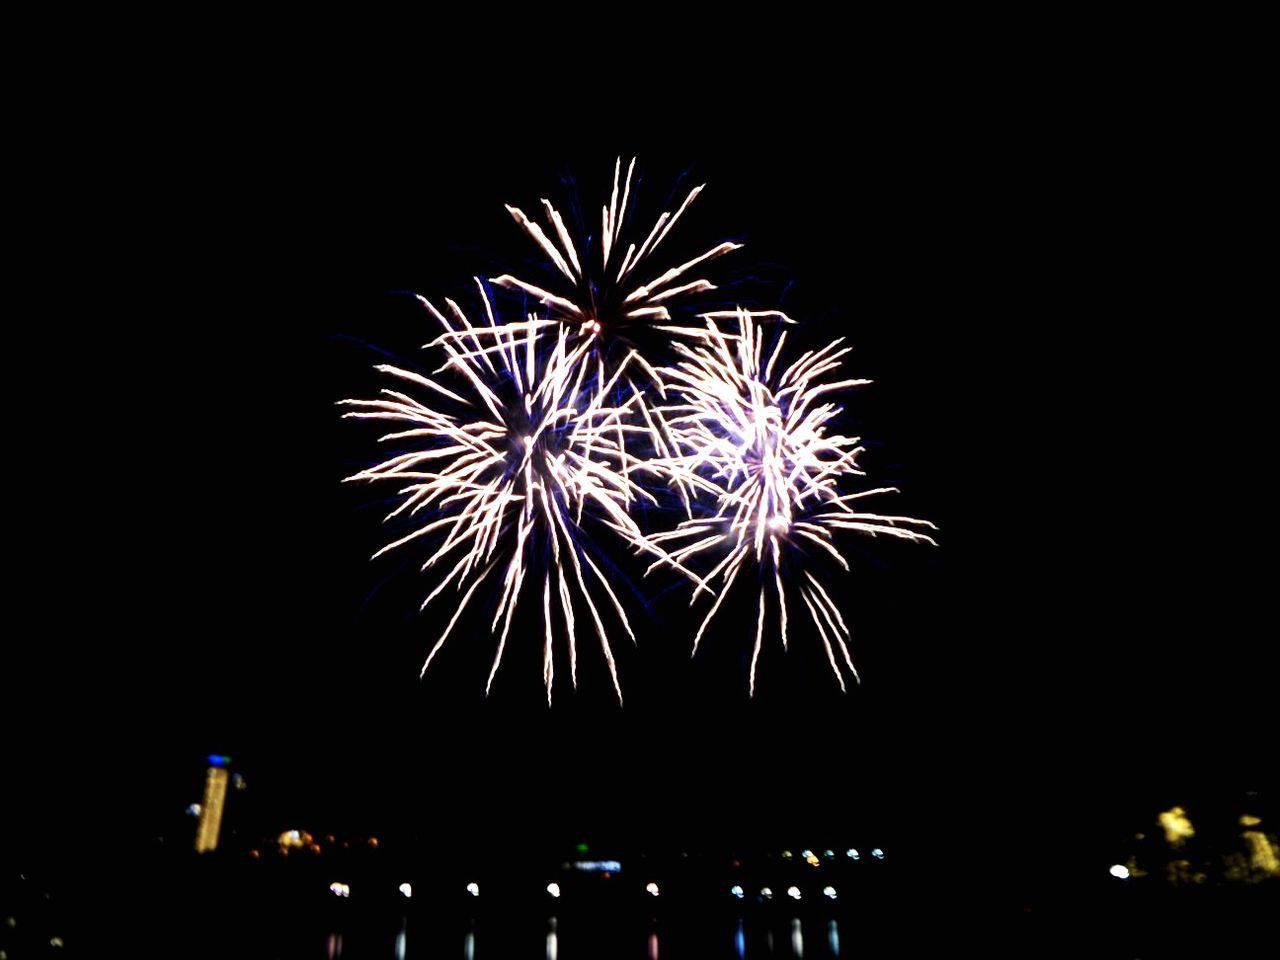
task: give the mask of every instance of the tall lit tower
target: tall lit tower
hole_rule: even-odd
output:
[[[209,765],[195,844],[196,851],[202,853],[216,849],[218,841],[227,789],[229,757],[220,755],[210,755],[208,759]]]

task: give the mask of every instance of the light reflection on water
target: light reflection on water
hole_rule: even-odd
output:
[[[839,926],[837,920],[763,919],[709,920],[704,928],[620,927],[602,935],[598,928],[577,929],[572,917],[565,925],[555,916],[546,918],[544,940],[546,960],[561,960],[561,932],[568,935],[570,948],[562,960],[615,955],[660,960],[660,947],[665,941],[675,957],[702,956],[705,943],[707,960],[763,960],[776,957],[780,960],[806,960],[806,926],[810,935],[808,960],[824,960],[841,956]],[[457,930],[445,922],[415,927],[414,950],[408,944],[409,921],[403,918],[394,937],[394,960],[416,960],[420,957],[456,956]],[[488,932],[481,921],[462,933],[462,960],[476,960],[476,956],[512,956],[519,960],[520,952],[510,954],[507,940],[514,932],[499,921]],[[363,947],[371,938],[390,946],[389,930],[376,937],[371,930],[331,928],[323,943],[325,960],[343,960],[345,939],[352,941],[352,952],[365,955]],[[536,943],[526,942],[530,960],[536,955]],[[537,927],[527,931],[536,936]],[[447,949],[450,939],[455,946]]]
[[[803,933],[800,920],[797,918],[792,920],[791,927],[791,945],[793,954],[799,960],[803,960],[804,954],[804,944]]]

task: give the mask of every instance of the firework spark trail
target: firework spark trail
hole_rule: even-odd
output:
[[[684,519],[674,530],[652,537],[651,542],[679,544],[650,566],[685,562],[707,552],[726,553],[697,583],[692,600],[719,578],[719,594],[695,636],[694,649],[742,570],[753,565],[761,575],[756,638],[751,657],[750,690],[753,695],[769,586],[776,592],[783,646],[787,647],[787,612],[782,565],[790,566],[795,588],[817,631],[842,691],[846,687],[834,650],[856,680],[857,674],[847,644],[851,632],[823,584],[804,565],[806,547],[817,546],[848,571],[848,565],[832,543],[835,531],[848,530],[934,544],[933,538],[911,527],[936,529],[931,523],[908,517],[858,512],[852,502],[896,489],[879,488],[843,494],[837,489],[841,477],[865,475],[855,462],[862,449],[859,438],[828,433],[828,426],[841,410],[823,396],[870,382],[856,379],[826,380],[850,350],[838,339],[819,350],[807,351],[774,377],[786,336],[783,331],[765,360],[761,316],[739,310],[736,334],[721,330],[714,316],[704,316],[706,327],[688,343],[672,344],[682,361],[661,371],[667,392],[681,402],[652,407],[670,433],[676,452],[650,466],[675,483],[710,494],[717,501],[714,516]]]
[[[456,371],[464,382],[457,391],[435,379],[390,365],[377,366],[378,371],[449,400],[454,413],[441,412],[398,389],[382,388],[380,399],[340,401],[353,409],[345,417],[403,423],[407,427],[379,438],[385,442],[407,442],[415,447],[346,478],[350,481],[389,480],[403,485],[397,494],[404,499],[387,517],[423,517],[411,532],[384,546],[374,557],[433,533],[440,542],[422,566],[424,572],[448,558],[453,564],[422,603],[424,607],[451,585],[465,592],[421,667],[424,674],[480,586],[493,574],[500,578],[501,596],[489,627],[501,633],[486,687],[488,693],[500,663],[525,577],[540,574],[546,634],[543,671],[549,703],[554,679],[552,578],[568,642],[571,678],[576,688],[578,663],[573,597],[588,610],[620,701],[621,695],[615,659],[588,580],[603,589],[628,635],[635,638],[622,606],[604,574],[578,542],[584,509],[635,547],[681,566],[647,541],[625,509],[635,498],[657,501],[629,477],[623,446],[626,432],[649,429],[629,423],[635,398],[608,407],[603,401],[633,358],[624,358],[615,374],[595,391],[582,390],[589,341],[573,341],[567,328],[559,328],[550,349],[538,349],[537,328],[532,322],[520,325],[523,336],[499,337],[488,349],[480,346],[480,335],[499,328],[485,288],[477,280],[489,327],[473,325],[456,303],[447,300],[448,314],[418,298],[449,335],[438,341],[449,358],[437,372]],[[538,549],[551,554],[544,566],[530,563]]]

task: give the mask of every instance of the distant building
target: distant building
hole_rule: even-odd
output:
[[[229,777],[227,766],[231,760],[228,756],[212,755],[208,757],[209,764],[195,843],[196,852],[203,853],[216,849],[218,842]]]

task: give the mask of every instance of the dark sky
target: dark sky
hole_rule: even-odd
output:
[[[1115,107],[1087,117],[1068,99],[995,90],[912,89],[873,98],[846,81],[769,100],[702,105],[667,123],[645,110],[573,110],[554,123],[533,99],[500,110],[445,109],[437,91],[409,104],[362,97],[210,96],[195,123],[161,109],[132,121],[119,155],[84,169],[85,275],[111,274],[107,304],[57,304],[99,379],[84,379],[87,458],[105,479],[65,488],[65,508],[91,517],[44,543],[24,639],[27,680],[10,708],[22,828],[74,815],[99,790],[146,822],[198,798],[204,753],[232,754],[267,806],[288,816],[358,829],[415,831],[429,819],[464,830],[611,832],[621,835],[755,834],[876,817],[901,828],[955,817],[1006,831],[1102,816],[1107,797],[1158,797],[1192,787],[1257,785],[1276,655],[1233,617],[1229,591],[1248,583],[1237,553],[1193,541],[1208,505],[1195,500],[1205,400],[1169,343],[1179,329],[1209,325],[1232,266],[1176,129]],[[334,401],[373,390],[375,349],[409,359],[434,332],[408,294],[470,298],[470,279],[538,259],[501,206],[578,196],[597,210],[615,156],[638,156],[637,223],[650,222],[680,185],[709,184],[679,229],[681,250],[741,239],[746,248],[714,265],[726,295],[784,307],[804,324],[796,337],[808,346],[848,336],[850,373],[876,382],[846,399],[848,426],[866,439],[869,480],[903,488],[894,508],[938,523],[940,548],[846,538],[852,573],[837,582],[864,682],[841,696],[809,632],[797,628],[789,654],[767,644],[754,702],[743,675],[752,610],[729,608],[694,661],[686,591],[615,558],[649,604],[629,603],[640,644],[617,643],[626,707],[616,707],[589,634],[583,641],[581,689],[542,701],[539,615],[519,619],[491,697],[482,696],[493,640],[477,628],[458,632],[423,682],[416,669],[441,626],[439,609],[414,613],[430,582],[406,558],[369,562],[381,539],[377,491],[338,483],[374,453],[374,432],[340,420]]]

